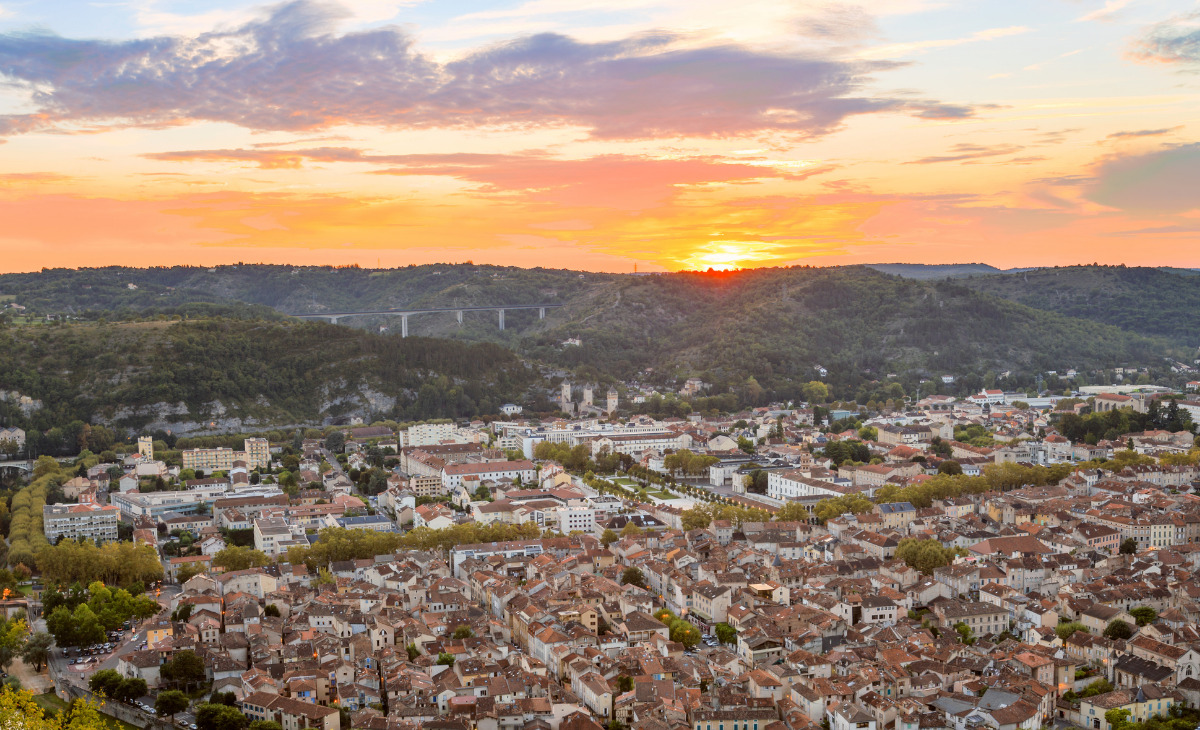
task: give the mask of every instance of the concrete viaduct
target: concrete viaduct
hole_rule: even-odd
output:
[[[544,319],[547,309],[564,306],[561,304],[533,304],[529,305],[478,306],[438,308],[404,309],[346,312],[306,313],[289,314],[289,316],[305,319],[323,319],[335,324],[344,317],[373,315],[380,316],[401,316],[401,336],[408,337],[408,319],[410,315],[446,312],[456,312],[459,327],[463,322],[463,313],[470,311],[498,311],[499,330],[505,330],[505,310],[538,310],[539,319]]]
[[[21,461],[0,461],[0,469],[14,469],[30,473],[32,473],[34,464],[33,460],[25,460]]]

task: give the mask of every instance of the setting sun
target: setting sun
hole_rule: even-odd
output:
[[[772,244],[740,241],[717,241],[704,246],[683,261],[685,267],[700,270],[732,271],[748,266],[761,265],[774,259],[775,255],[771,252]]]

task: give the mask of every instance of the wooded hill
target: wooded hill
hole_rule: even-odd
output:
[[[738,394],[739,405],[799,396],[801,384],[817,378],[820,365],[839,398],[894,374],[910,395],[926,377],[928,394],[944,373],[959,376],[959,390],[991,383],[994,373],[1013,371],[1005,387],[1031,386],[1038,371],[1146,366],[1162,369],[1167,357],[1190,359],[1200,298],[1200,278],[1150,270],[1065,269],[943,280],[902,278],[866,267],[788,268],[640,276],[469,265],[416,266],[386,271],[325,267],[249,266],[66,270],[0,276],[0,297],[17,301],[39,316],[62,312],[91,321],[183,315],[201,320],[168,327],[143,324],[70,326],[43,334],[46,325],[10,327],[0,359],[0,389],[16,390],[64,409],[62,415],[111,411],[130,405],[184,402],[193,414],[216,402],[259,419],[297,419],[336,412],[336,398],[365,384],[397,400],[398,418],[470,415],[525,396],[528,385],[545,383],[515,357],[571,372],[573,379],[608,383],[637,377],[653,384],[694,376]],[[561,303],[540,322],[535,311],[509,312],[501,332],[493,312],[468,313],[461,328],[452,313],[412,316],[408,332],[440,339],[406,339],[363,332],[383,326],[400,329],[395,317],[354,317],[337,326],[285,322],[278,313],[545,303]],[[421,386],[442,374],[448,384],[421,400]],[[1052,293],[1054,279],[1076,281],[1069,295]],[[505,346],[480,349],[467,345],[483,341]]]
[[[25,419],[12,402],[0,402],[0,417],[43,430],[77,420],[136,427],[155,421],[205,421],[233,426],[311,423],[327,417],[349,414],[407,419],[469,416],[495,412],[505,401],[523,398],[537,374],[509,350],[491,343],[464,343],[441,339],[385,337],[349,327],[312,322],[208,318],[194,320],[88,323],[51,326],[10,326],[0,330],[0,388],[41,400],[44,406]]]
[[[979,276],[957,280],[961,284],[979,292],[995,295],[1034,308],[1111,325],[1133,332],[1164,337],[1184,347],[1195,348],[1200,345],[1200,277],[1191,271],[1117,266],[1081,266],[1077,267],[1045,268],[1010,274]]]

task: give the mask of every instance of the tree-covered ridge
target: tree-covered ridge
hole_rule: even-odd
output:
[[[265,306],[287,313],[513,304],[558,303],[572,300],[588,290],[620,279],[619,275],[586,273],[574,271],[457,264],[411,266],[397,269],[375,270],[352,267],[265,265],[235,265],[210,268],[190,266],[139,268],[47,269],[34,273],[0,275],[0,295],[16,296],[20,303],[40,311],[79,313],[91,310],[117,312],[155,310],[199,302],[221,303],[236,302]]]
[[[372,412],[381,417],[430,418],[493,413],[504,401],[518,398],[533,381],[533,372],[510,351],[493,344],[378,335],[357,329],[313,322],[213,318],[197,320],[75,324],[52,327],[12,327],[0,330],[0,390],[17,391],[44,403],[26,420],[31,427],[45,429],[75,421],[115,421],[120,425],[138,426],[138,407],[156,404],[183,404],[188,412],[179,418],[253,417],[266,424],[310,421],[363,406],[365,389],[379,395]],[[10,422],[23,419],[12,404],[0,404]]]
[[[719,388],[738,387],[750,376],[763,388],[777,388],[787,397],[786,387],[813,379],[816,366],[826,367],[831,383],[851,385],[911,370],[933,375],[1013,369],[1032,372],[1050,369],[1110,367],[1124,363],[1156,363],[1171,349],[1163,342],[1106,326],[1033,309],[975,292],[958,282],[906,280],[861,267],[832,269],[764,269],[724,275],[685,274],[627,279],[597,316],[556,327],[542,337],[532,337],[529,354],[567,366],[582,366],[625,378],[646,367],[676,369],[682,374],[702,374]],[[565,334],[582,338],[583,346],[564,348],[556,345]]]
[[[459,340],[499,342],[532,359],[573,371],[573,378],[605,383],[638,377],[653,368],[649,382],[700,375],[719,393],[734,391],[740,404],[798,397],[797,385],[817,378],[817,365],[829,370],[825,378],[840,396],[896,373],[906,392],[915,393],[920,379],[950,374],[961,377],[960,389],[990,386],[985,374],[1011,370],[1017,377],[1004,387],[1031,387],[1040,371],[1162,365],[1165,357],[1186,358],[1188,352],[1163,339],[1016,303],[975,289],[981,277],[937,281],[906,279],[863,267],[761,269],[724,273],[682,273],[641,276],[467,265],[418,266],[382,271],[353,268],[266,266],[187,267],[136,269],[47,270],[41,273],[0,276],[0,293],[42,312],[74,312],[89,319],[161,312],[228,319],[270,313],[511,304],[561,303],[539,321],[536,312],[508,312],[506,331],[499,331],[493,312],[470,313],[460,328],[453,314],[425,314],[411,318],[408,332]],[[399,328],[394,317],[355,317],[342,325]],[[1035,289],[1018,282],[1025,273],[1002,276],[1009,289]],[[425,415],[450,415],[445,402]],[[1154,302],[1143,295],[1140,309],[1154,311]],[[1188,286],[1200,286],[1200,277],[1188,277]],[[155,384],[171,394],[173,382]],[[568,338],[578,338],[580,345],[563,345]],[[258,310],[235,309],[240,302]]]
[[[1043,268],[1025,272],[959,279],[958,283],[977,291],[992,294],[1035,308],[1115,326],[1128,331],[1164,337],[1178,344],[1194,348],[1200,343],[1200,277],[1193,272],[1122,266],[1078,266],[1057,268]]]

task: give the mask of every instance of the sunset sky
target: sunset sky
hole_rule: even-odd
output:
[[[259,5],[229,0],[0,0],[0,272],[59,266],[213,264],[244,262],[386,266],[456,261],[617,271],[879,262],[983,262],[1002,267],[1091,263],[1200,266],[1200,3],[1193,0],[871,0],[860,5],[812,0],[347,0]]]

